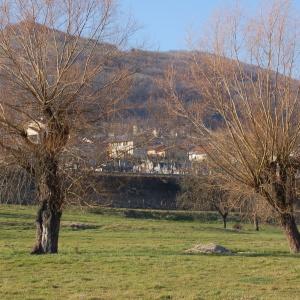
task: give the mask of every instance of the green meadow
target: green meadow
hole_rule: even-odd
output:
[[[260,232],[255,232],[250,224],[244,224],[241,231],[231,230],[233,223],[229,223],[228,230],[223,230],[221,222],[210,222],[128,218],[121,214],[104,213],[100,214],[78,209],[65,210],[61,228],[59,254],[35,256],[29,254],[35,238],[34,219],[35,207],[13,206],[0,206],[0,299],[158,299],[300,299],[300,256],[289,254],[286,240],[279,228],[264,224]],[[184,250],[196,244],[210,242],[218,243],[234,251],[234,255],[228,256],[199,254],[195,255],[184,254]],[[74,222],[92,225],[90,229],[74,229],[69,225]]]

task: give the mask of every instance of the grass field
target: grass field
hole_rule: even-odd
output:
[[[255,232],[250,225],[245,225],[243,231],[223,230],[221,223],[202,223],[198,221],[180,221],[131,219],[116,215],[107,215],[93,214],[78,210],[71,210],[64,212],[60,238],[60,251],[58,255],[33,256],[28,254],[34,241],[34,222],[35,207],[0,206],[0,299],[147,299],[300,299],[300,256],[289,254],[284,236],[278,228],[265,225],[260,233]],[[199,242],[215,242],[225,246],[238,253],[232,256],[202,255],[187,255],[182,252]],[[74,230],[69,226],[72,221],[97,225],[95,229]]]

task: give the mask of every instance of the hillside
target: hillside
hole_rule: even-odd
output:
[[[177,70],[184,70],[190,57],[190,53],[186,51],[171,51],[167,52],[149,51],[134,49],[123,51],[111,44],[102,41],[97,44],[93,58],[95,65],[100,63],[103,68],[100,73],[96,78],[93,88],[98,89],[105,80],[112,74],[117,73],[118,69],[125,67],[134,73],[132,88],[129,93],[127,100],[132,104],[137,104],[132,111],[139,117],[149,116],[149,108],[145,104],[151,100],[154,106],[162,96],[156,81],[163,77],[165,71],[170,65],[174,65]],[[64,47],[65,40],[72,44],[78,37],[69,35],[64,32],[36,23],[22,22],[5,28],[6,31],[12,31],[13,39],[9,42],[17,48],[20,47],[19,37],[30,34],[39,36],[41,40],[46,39],[45,45],[47,45],[46,55],[48,56],[47,68],[50,73],[54,71],[55,65],[54,63],[57,55],[55,48]],[[193,91],[192,95],[184,83],[178,83],[177,87],[187,99],[198,97]],[[83,51],[76,62],[85,61],[88,54]],[[78,42],[79,48],[88,42],[85,38],[80,37]],[[96,111],[97,103],[94,110]]]
[[[159,105],[163,97],[163,96],[157,83],[158,80],[162,79],[167,68],[173,65],[179,73],[183,72],[187,69],[189,60],[191,59],[191,53],[184,51],[179,51],[159,52],[138,50],[134,50],[124,53],[125,55],[120,58],[122,64],[128,65],[136,70],[134,77],[134,83],[128,99],[131,103],[144,104],[150,101],[152,106]],[[177,90],[185,100],[196,100],[200,98],[200,95],[189,87],[183,82],[177,82]],[[137,110],[140,116],[147,114],[147,108]]]

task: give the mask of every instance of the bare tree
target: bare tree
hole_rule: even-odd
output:
[[[36,243],[31,253],[57,253],[60,221],[65,200],[65,192],[62,179],[65,178],[63,162],[76,139],[79,130],[88,129],[87,123],[93,119],[94,123],[100,120],[100,115],[107,115],[116,109],[118,101],[128,88],[128,79],[130,72],[120,67],[113,69],[114,62],[121,54],[117,47],[128,38],[128,28],[120,30],[115,18],[115,3],[111,0],[54,0],[50,1],[36,0],[29,1],[25,0],[11,1],[1,1],[0,20],[0,83],[1,87],[0,118],[1,145],[7,160],[21,167],[29,173],[35,183],[39,205],[36,220]]]
[[[209,147],[208,155],[222,171],[227,182],[237,183],[242,190],[256,191],[276,212],[278,219],[287,238],[291,252],[300,252],[300,236],[295,220],[294,207],[297,200],[296,187],[297,173],[299,169],[300,115],[300,101],[299,97],[300,87],[298,79],[299,71],[299,16],[295,16],[292,1],[272,1],[270,7],[265,7],[254,17],[243,16],[239,11],[229,14],[222,12],[222,16],[215,18],[208,37],[199,49],[192,52],[193,59],[188,72],[184,78],[200,91],[202,97],[192,111],[189,105],[183,102],[177,92],[175,82],[180,75],[172,67],[167,73],[165,84],[171,110],[191,122],[198,133],[197,137],[201,139],[205,138]],[[213,130],[205,125],[201,116],[203,105],[219,118],[219,130]]]
[[[222,217],[224,230],[225,229],[227,228],[227,218],[231,208],[229,198],[230,200],[229,194],[227,191],[222,188],[222,185],[214,180],[210,180],[208,184],[210,199],[211,204],[214,208],[220,215]]]
[[[276,219],[277,215],[273,207],[268,204],[265,200],[263,196],[258,193],[254,191],[250,191],[247,189],[242,190],[240,184],[236,183],[240,186],[237,186],[231,182],[229,183],[227,182],[223,188],[229,191],[231,195],[228,205],[240,214],[241,219],[248,222],[252,222],[256,231],[259,231],[261,223],[273,223]]]
[[[178,198],[178,206],[184,209],[201,210],[207,211],[208,210],[214,210],[218,212],[222,219],[224,230],[227,226],[227,220],[233,201],[231,201],[230,195],[228,191],[226,191],[217,179],[210,176],[204,175],[193,175],[185,178],[182,183],[182,189],[181,193]]]

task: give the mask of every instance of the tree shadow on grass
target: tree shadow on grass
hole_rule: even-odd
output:
[[[33,217],[32,215],[28,214],[12,213],[6,213],[0,212],[0,220],[1,218],[18,219],[32,219]]]
[[[30,230],[34,228],[34,223],[32,222],[17,222],[1,221],[0,219],[0,227],[4,229],[19,230]]]
[[[245,251],[237,252],[233,251],[231,254],[213,253],[181,253],[181,255],[186,256],[196,256],[217,257],[228,257],[232,259],[235,257],[239,257],[256,258],[262,257],[269,258],[267,257],[274,258],[291,258],[291,259],[295,258],[299,259],[300,255],[300,254],[292,254],[288,252],[279,251],[265,252],[250,252]]]
[[[300,258],[300,254],[293,254],[286,251],[277,251],[259,252],[243,251],[239,251],[233,253],[234,256],[245,257],[264,257],[281,258],[283,257],[288,258]]]
[[[229,228],[226,229],[222,228],[215,227],[209,226],[201,226],[201,228],[198,228],[202,231],[206,231],[222,233],[233,234],[246,234],[246,235],[250,234],[254,234],[257,232],[255,231],[237,230]]]

